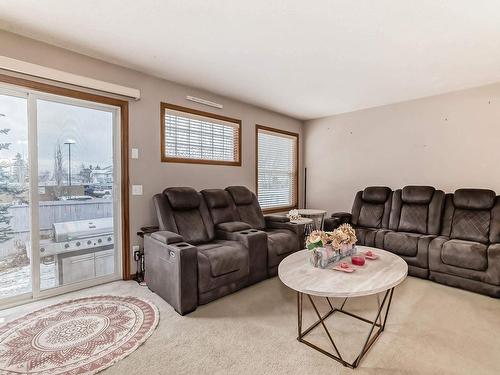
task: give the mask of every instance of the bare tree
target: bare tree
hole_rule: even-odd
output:
[[[63,161],[63,157],[61,147],[62,146],[58,143],[55,150],[54,155],[54,165],[53,178],[56,183],[57,186],[60,187],[62,186],[64,179]]]

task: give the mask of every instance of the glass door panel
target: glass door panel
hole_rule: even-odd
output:
[[[115,166],[114,147],[116,111],[96,105],[83,105],[78,101],[40,98],[36,100],[37,120],[38,168],[38,211],[41,290],[55,288],[96,279],[115,274],[117,269],[116,262],[117,256],[116,249],[117,229],[114,222],[115,206],[120,203],[114,198],[117,191],[114,187]]]
[[[30,209],[28,150],[28,110],[27,95],[10,94],[5,91],[0,91],[0,301],[4,301],[24,294],[32,292],[32,275],[30,261],[31,256],[30,235]]]

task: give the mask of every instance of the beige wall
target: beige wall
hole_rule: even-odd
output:
[[[142,225],[155,224],[156,220],[154,214],[151,197],[169,186],[191,186],[197,189],[210,188],[220,188],[230,185],[245,185],[255,191],[255,123],[301,133],[303,125],[300,121],[269,111],[193,88],[184,86],[91,58],[6,32],[0,31],[0,54],[6,56],[90,77],[140,89],[142,97],[140,101],[130,103],[130,128],[129,147],[139,148],[139,160],[130,160],[130,184],[143,184],[144,196],[130,196],[130,223],[131,245],[138,243],[136,233]],[[167,102],[222,114],[242,120],[242,167],[166,163],[160,163],[160,101]],[[185,101],[185,95],[197,96],[223,104],[225,109],[220,110]]]
[[[350,211],[355,192],[369,185],[385,185],[395,189],[410,184],[428,184],[449,192],[461,187],[491,188],[500,194],[500,83],[478,88],[365,110],[309,121],[304,126],[305,165],[307,169],[307,206],[327,209],[329,211],[345,210]]]

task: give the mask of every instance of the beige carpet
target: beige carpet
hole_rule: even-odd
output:
[[[103,372],[103,374],[274,374],[299,375],[316,374],[500,374],[500,300],[495,299],[444,286],[425,280],[409,278],[396,289],[386,330],[354,372],[297,341],[296,295],[277,279],[273,278],[201,307],[189,316],[181,317],[160,298],[134,282],[117,282],[3,311],[0,314],[4,321],[64,299],[101,294],[131,295],[146,298],[154,302],[160,310],[160,322],[157,329],[144,345],[128,357]],[[329,325],[337,335],[341,352],[352,352],[360,346],[367,332],[367,325],[349,320],[340,315],[329,321]],[[369,297],[349,301],[346,308],[368,317],[374,316],[377,299]],[[329,348],[320,330],[308,339]],[[313,318],[309,311],[305,317]]]

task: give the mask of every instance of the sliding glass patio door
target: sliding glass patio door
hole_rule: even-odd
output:
[[[121,244],[120,147],[119,108],[102,104],[9,87],[0,90],[0,104],[0,306],[60,293],[121,278]]]
[[[32,293],[32,276],[30,240],[31,227],[29,217],[19,218],[17,212],[22,211],[29,212],[24,209],[30,206],[30,181],[28,155],[29,150],[28,133],[28,94],[9,90],[0,90],[0,300],[10,300],[27,297]]]

